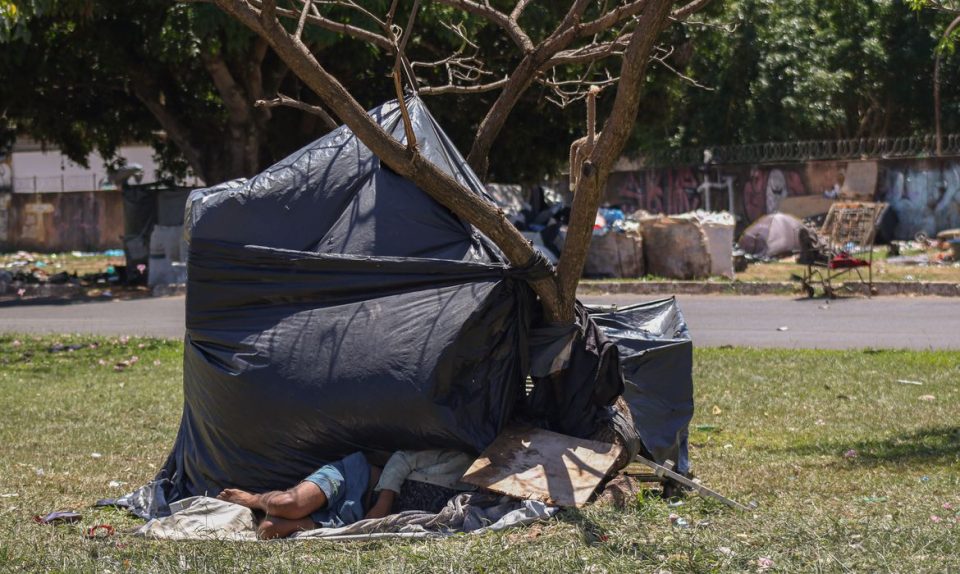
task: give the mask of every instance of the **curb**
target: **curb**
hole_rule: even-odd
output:
[[[646,295],[671,295],[675,294],[688,295],[801,295],[798,282],[756,282],[660,281],[583,281],[578,287],[578,295],[587,296],[623,294]],[[887,296],[927,296],[960,297],[960,283],[944,282],[921,282],[917,281],[879,282],[874,281],[874,295]],[[860,283],[842,283],[837,292],[867,295],[866,286]]]

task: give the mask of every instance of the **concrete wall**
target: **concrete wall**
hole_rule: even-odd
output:
[[[938,162],[932,160],[890,163],[881,173],[878,194],[882,200],[888,202],[898,215],[898,221],[895,233],[898,238],[910,238],[920,231],[932,236],[945,229],[960,228],[960,159]]]
[[[80,251],[99,251],[123,247],[122,238],[124,228],[122,194],[118,191],[88,191],[84,192],[23,194],[13,193],[0,193],[0,251],[30,250],[43,252]]]
[[[799,163],[752,165],[725,165],[712,168],[706,173],[697,167],[652,168],[612,173],[608,183],[605,198],[606,203],[658,213],[676,214],[704,207],[704,200],[696,190],[707,174],[712,182],[732,177],[734,195],[734,212],[741,227],[767,213],[779,210],[785,198],[821,197],[825,191],[835,189],[860,193],[889,204],[898,217],[896,236],[901,239],[912,238],[919,230],[931,235],[941,230],[960,226],[960,159],[952,158],[937,161],[926,159],[862,161],[814,161]],[[711,203],[714,210],[727,208],[726,193],[713,192]]]

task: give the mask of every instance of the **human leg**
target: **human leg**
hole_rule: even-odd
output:
[[[310,517],[301,518],[296,520],[283,518],[268,514],[259,523],[257,529],[257,536],[261,539],[267,539],[284,538],[295,532],[310,530],[317,526]]]
[[[289,489],[282,491],[272,491],[260,494],[251,493],[238,489],[225,489],[216,498],[245,506],[252,509],[264,511],[269,515],[282,519],[295,520],[301,519],[322,508],[327,504],[327,498],[324,492],[316,483],[304,481]]]

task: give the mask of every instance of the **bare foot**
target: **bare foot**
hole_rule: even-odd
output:
[[[237,504],[253,509],[262,509],[260,503],[260,495],[254,494],[240,489],[226,488],[217,497],[218,499]]]

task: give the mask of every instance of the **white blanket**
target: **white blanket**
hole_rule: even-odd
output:
[[[438,514],[416,511],[406,511],[379,519],[364,520],[339,528],[322,528],[294,533],[291,539],[364,540],[387,538],[413,538],[440,537],[458,533],[480,533],[528,524],[552,517],[559,509],[538,501],[520,500],[488,494],[464,493],[453,497]],[[137,535],[153,538],[175,540],[256,540],[256,519],[253,512],[246,507],[204,496],[196,496],[171,504],[171,516],[152,519],[136,531]]]

